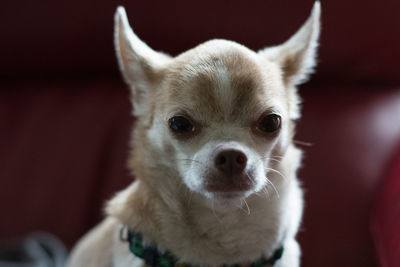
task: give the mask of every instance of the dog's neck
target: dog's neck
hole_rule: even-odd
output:
[[[183,262],[169,251],[160,251],[157,246],[154,242],[150,243],[144,240],[142,234],[134,231],[123,225],[122,225],[120,229],[120,241],[124,242],[129,244],[129,250],[137,257],[141,259],[145,262],[147,266],[152,267],[164,266],[167,267],[179,266],[186,267],[194,267],[199,266],[198,264],[194,265],[190,263]],[[263,255],[256,261],[246,264],[245,266],[255,267],[270,266],[274,266],[275,262],[279,260],[282,256],[284,251],[284,247],[282,246],[275,250],[271,257],[267,258]],[[221,266],[238,267],[242,264],[231,264],[229,265],[225,264]]]
[[[168,250],[175,254],[183,261],[201,265],[217,265],[252,262],[264,254],[267,258],[283,241],[287,228],[284,224],[285,209],[292,181],[296,181],[294,174],[297,164],[295,166],[281,166],[280,171],[284,173],[286,177],[285,182],[275,183],[280,196],[272,195],[268,196],[263,193],[250,195],[241,206],[228,212],[214,207],[212,200],[206,198],[199,194],[189,192],[184,185],[173,184],[179,179],[172,177],[165,177],[165,173],[161,172],[152,174],[162,175],[156,179],[143,179],[140,175],[130,187],[120,193],[109,203],[108,212],[111,216],[117,217],[123,224],[143,234],[145,238],[156,243],[162,249]],[[168,178],[171,183],[160,183],[156,188],[147,182],[151,180],[155,181]],[[282,177],[276,177],[276,181],[282,181]],[[143,173],[144,176],[150,173]],[[286,164],[283,159],[282,164]]]

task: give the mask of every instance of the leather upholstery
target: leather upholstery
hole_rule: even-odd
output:
[[[399,255],[400,251],[400,233],[399,229],[400,221],[400,146],[398,146],[387,172],[380,186],[379,192],[377,195],[373,214],[371,227],[373,239],[375,244],[380,266],[385,267],[400,266],[400,259]]]
[[[23,72],[29,75],[35,75],[31,72],[59,73],[84,73],[85,77],[89,73],[117,73],[113,48],[113,14],[117,5],[126,5],[128,15],[135,30],[141,38],[154,48],[175,55],[211,38],[223,38],[235,40],[254,49],[283,42],[300,27],[309,14],[314,0],[293,1],[287,0],[274,1],[254,0],[250,3],[243,1],[220,1],[204,0],[200,2],[178,0],[162,1],[141,1],[93,0],[79,1],[73,0],[43,1],[39,3],[32,1],[15,1],[7,0],[0,10],[0,29],[2,41],[0,47],[2,62],[0,66],[0,73],[11,75]],[[400,56],[400,32],[398,10],[400,10],[400,2],[396,0],[385,0],[378,2],[373,0],[357,1],[335,0],[337,1],[322,1],[322,35],[320,51],[321,58],[318,70],[318,76],[330,77],[333,82],[358,79],[383,79],[387,82],[399,82],[398,63]]]
[[[112,44],[113,13],[117,5],[125,5],[135,31],[152,47],[175,55],[207,39],[219,37],[235,40],[256,49],[284,41],[304,22],[312,6],[313,1],[234,1],[131,1],[59,1],[7,1],[0,10],[1,55],[0,74],[0,207],[2,214],[0,221],[0,240],[26,234],[34,230],[46,230],[58,235],[69,247],[102,217],[102,205],[113,193],[127,185],[132,179],[125,167],[132,120],[127,89],[119,75]],[[300,87],[304,102],[303,118],[298,122],[297,140],[313,143],[305,148],[304,164],[299,174],[306,192],[306,207],[304,221],[299,236],[303,251],[303,266],[314,267],[348,266],[373,267],[379,262],[385,267],[398,267],[398,265],[383,265],[386,256],[395,258],[389,262],[398,263],[398,256],[386,242],[398,242],[397,235],[380,237],[380,231],[374,231],[374,239],[370,233],[371,207],[375,205],[377,191],[400,137],[400,85],[398,64],[400,56],[400,18],[398,14],[400,2],[395,0],[374,1],[368,0],[362,2],[338,0],[323,2],[323,23],[319,67],[311,83]],[[378,203],[374,213],[375,227],[387,226],[384,220],[390,211],[380,212],[384,205]],[[378,243],[379,261],[375,260],[374,241]],[[380,189],[380,203],[384,203],[385,189]],[[379,253],[381,247],[389,248],[389,253]]]

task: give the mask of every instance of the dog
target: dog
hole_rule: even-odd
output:
[[[106,204],[107,218],[83,237],[72,251],[68,266],[100,267],[111,266],[125,267],[152,266],[156,267],[189,266],[260,266],[293,267],[300,266],[300,249],[296,236],[301,220],[303,207],[303,193],[295,174],[301,162],[301,150],[296,147],[293,139],[296,121],[300,116],[300,100],[296,87],[306,81],[315,68],[320,25],[320,3],[316,2],[308,20],[290,39],[282,44],[255,52],[235,42],[219,39],[208,41],[175,57],[154,51],[136,36],[129,24],[124,8],[118,7],[115,16],[115,46],[120,69],[124,79],[131,89],[133,112],[137,120],[132,139],[132,150],[127,164],[137,180]]]

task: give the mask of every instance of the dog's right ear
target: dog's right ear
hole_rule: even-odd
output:
[[[162,68],[169,62],[171,58],[165,54],[153,50],[137,37],[130,26],[128,20],[124,7],[120,6],[116,9],[115,18],[114,41],[118,61],[121,72],[125,81],[132,88],[132,98],[136,116],[144,108],[147,103],[146,97],[159,81],[162,74]]]
[[[320,30],[320,21],[321,5],[319,1],[316,1],[311,14],[309,18],[301,28],[287,41],[281,45],[273,47],[268,47],[260,51],[259,54],[268,59],[276,63],[281,67],[283,79],[286,86],[291,87],[298,85],[305,82],[313,71],[313,69],[316,64],[317,49]]]

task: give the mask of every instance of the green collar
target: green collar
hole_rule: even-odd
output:
[[[174,255],[168,251],[164,252],[160,252],[155,244],[149,245],[145,245],[143,242],[143,238],[141,234],[132,230],[127,228],[126,226],[122,226],[120,232],[120,240],[129,243],[129,248],[132,253],[136,256],[144,260],[147,265],[151,267],[172,267],[176,265],[187,267],[197,267],[199,266],[184,263],[184,264],[178,263],[178,259]],[[278,247],[270,258],[262,257],[256,261],[246,266],[255,267],[273,266],[282,256],[284,251],[284,247]],[[221,267],[240,267],[240,264],[225,265],[225,264]]]

